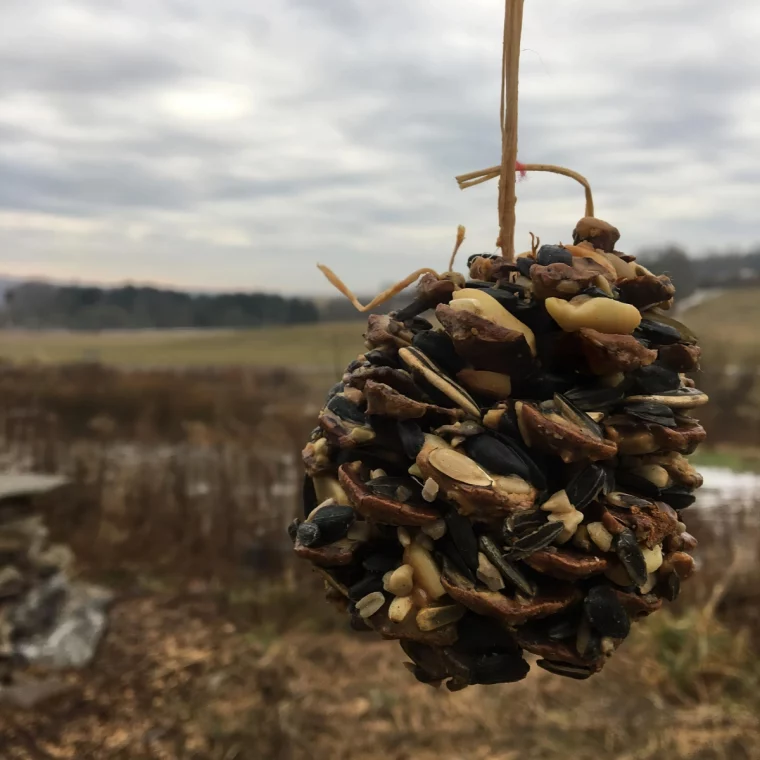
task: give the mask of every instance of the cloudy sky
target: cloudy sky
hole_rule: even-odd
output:
[[[464,254],[493,249],[497,226],[495,182],[461,192],[452,177],[495,164],[500,156],[498,114],[503,0],[0,0],[0,274],[35,275],[103,282],[141,281],[201,288],[327,293],[329,288],[315,268],[317,260],[332,267],[354,288],[365,293],[422,265],[444,269],[458,223],[468,227]],[[623,232],[620,248],[632,252],[657,243],[680,242],[697,253],[760,242],[760,7],[755,0],[655,0],[526,0],[521,69],[520,160],[564,164],[588,176],[594,189],[598,214]],[[547,241],[565,241],[583,210],[582,190],[568,179],[538,174],[519,184],[517,248],[526,249],[531,229]]]

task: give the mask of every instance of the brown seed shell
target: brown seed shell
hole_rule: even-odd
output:
[[[556,414],[548,416],[541,412],[536,405],[528,402],[518,402],[518,418],[521,432],[527,446],[559,455],[565,463],[587,460],[598,461],[611,458],[617,454],[617,446],[612,440],[595,438],[590,432]]]
[[[529,372],[534,364],[534,359],[527,341],[523,333],[500,326],[471,312],[455,310],[445,305],[439,305],[436,309],[436,315],[453,342],[457,353],[479,369],[509,374]]]
[[[657,357],[657,351],[645,348],[637,339],[630,335],[623,335],[605,334],[589,328],[581,328],[577,333],[581,348],[592,372],[597,375],[606,375],[618,372],[630,372],[653,363]]]
[[[420,526],[432,524],[440,518],[440,514],[435,510],[425,505],[398,501],[371,493],[364,485],[355,470],[345,463],[339,467],[338,474],[339,480],[354,508],[367,519],[374,520],[380,523],[399,526]]]
[[[571,581],[581,578],[585,578],[604,573],[609,567],[609,558],[588,554],[566,548],[555,550],[545,549],[535,552],[524,559],[525,563],[535,570],[551,577]]]

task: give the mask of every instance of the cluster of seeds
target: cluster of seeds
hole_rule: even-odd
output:
[[[706,436],[692,412],[708,400],[685,374],[698,368],[700,350],[688,329],[668,316],[675,290],[669,278],[655,275],[615,248],[620,233],[608,223],[587,216],[575,227],[573,245],[536,245],[512,263],[496,255],[475,255],[468,260],[469,280],[453,272],[421,278],[415,300],[403,310],[369,317],[365,352],[348,366],[341,381],[331,389],[305,450],[304,521],[296,520],[289,529],[296,554],[310,561],[325,577],[328,597],[350,616],[352,627],[399,640],[417,680],[458,690],[469,685],[517,681],[528,673],[524,651],[538,655],[538,665],[553,673],[583,680],[598,671],[628,635],[632,620],[648,615],[678,595],[681,582],[692,574],[695,542],[681,519],[702,479],[685,459]],[[421,316],[433,310],[438,326]]]

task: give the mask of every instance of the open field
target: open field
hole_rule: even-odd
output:
[[[726,353],[730,352],[732,360],[739,362],[760,357],[760,335],[757,327],[760,322],[760,289],[756,288],[731,289],[686,311],[680,318],[699,336],[701,346],[709,351],[720,346]]]
[[[174,367],[231,366],[310,368],[337,370],[343,367],[363,349],[362,333],[366,322],[358,321],[244,330],[168,330],[81,332],[12,330],[0,332],[0,358],[16,362],[60,363],[90,361],[125,367]],[[760,357],[760,342],[755,325],[760,323],[760,289],[749,288],[729,291],[692,308],[682,317],[697,334],[708,352],[729,353],[738,360]]]
[[[16,362],[66,363],[87,361],[125,367],[171,367],[226,366],[342,368],[363,349],[362,333],[365,324],[360,321],[310,325],[267,328],[255,330],[196,331],[192,330],[112,331],[85,333],[62,331],[0,331],[0,358]]]

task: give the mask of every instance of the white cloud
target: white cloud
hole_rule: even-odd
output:
[[[453,175],[495,164],[499,155],[498,113],[502,4],[493,0],[442,0],[436,3],[360,0],[217,0],[134,0],[104,4],[96,0],[5,0],[0,6],[0,239],[5,254],[0,271],[112,281],[131,279],[209,287],[328,293],[314,267],[318,260],[340,272],[354,289],[369,291],[420,266],[444,267],[459,223],[468,226],[465,252],[492,250],[497,228],[495,182],[460,193]],[[569,165],[591,179],[599,215],[620,226],[627,251],[675,240],[697,251],[758,242],[760,190],[759,9],[752,0],[642,0],[624,5],[603,0],[527,0],[521,73],[520,158]],[[581,190],[567,179],[540,174],[519,185],[517,246],[524,249],[532,230],[545,240],[566,240],[583,207]]]

